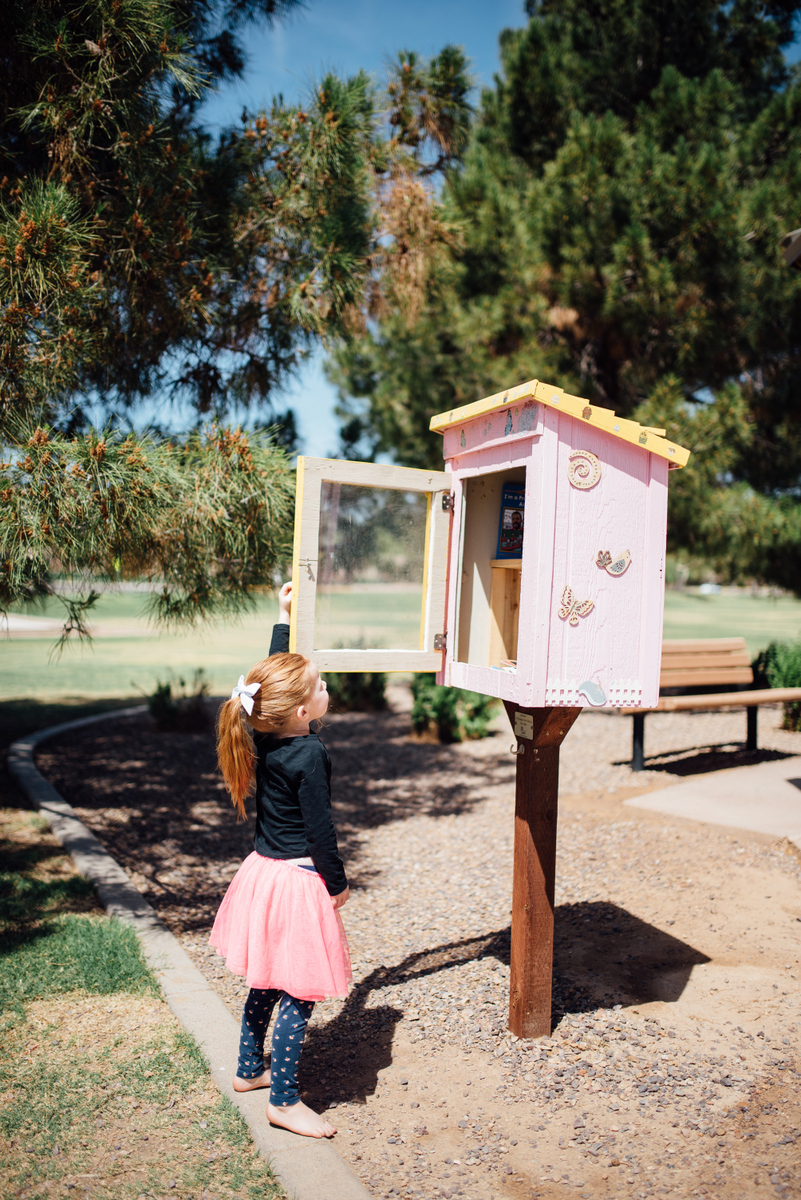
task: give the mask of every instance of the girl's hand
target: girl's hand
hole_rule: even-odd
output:
[[[349,886],[344,891],[337,895],[331,897],[332,904],[335,909],[341,908],[349,899]]]
[[[279,623],[290,624],[292,592],[292,582],[288,581],[283,584],[279,592],[278,598],[279,608]]]

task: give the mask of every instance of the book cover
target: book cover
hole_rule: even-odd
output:
[[[522,553],[524,526],[525,486],[521,484],[503,484],[498,539],[497,558],[520,558]]]

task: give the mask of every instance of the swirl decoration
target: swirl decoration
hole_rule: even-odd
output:
[[[581,490],[587,490],[595,486],[601,478],[601,465],[597,456],[588,450],[575,450],[569,456],[569,461],[567,471],[569,482],[575,487]]]

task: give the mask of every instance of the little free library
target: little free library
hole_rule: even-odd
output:
[[[583,708],[653,708],[658,703],[664,595],[668,473],[687,464],[690,452],[665,438],[663,430],[646,427],[541,381],[530,382],[432,418],[431,429],[442,434],[445,469],[440,472],[342,460],[298,458],[291,648],[312,658],[322,671],[435,671],[439,683],[495,696],[505,703],[515,732],[517,761],[509,1026],[520,1037],[538,1037],[550,1033],[559,746]]]

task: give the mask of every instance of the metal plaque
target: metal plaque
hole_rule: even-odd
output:
[[[528,739],[533,741],[533,715],[519,711],[515,713],[514,732],[516,736]]]

